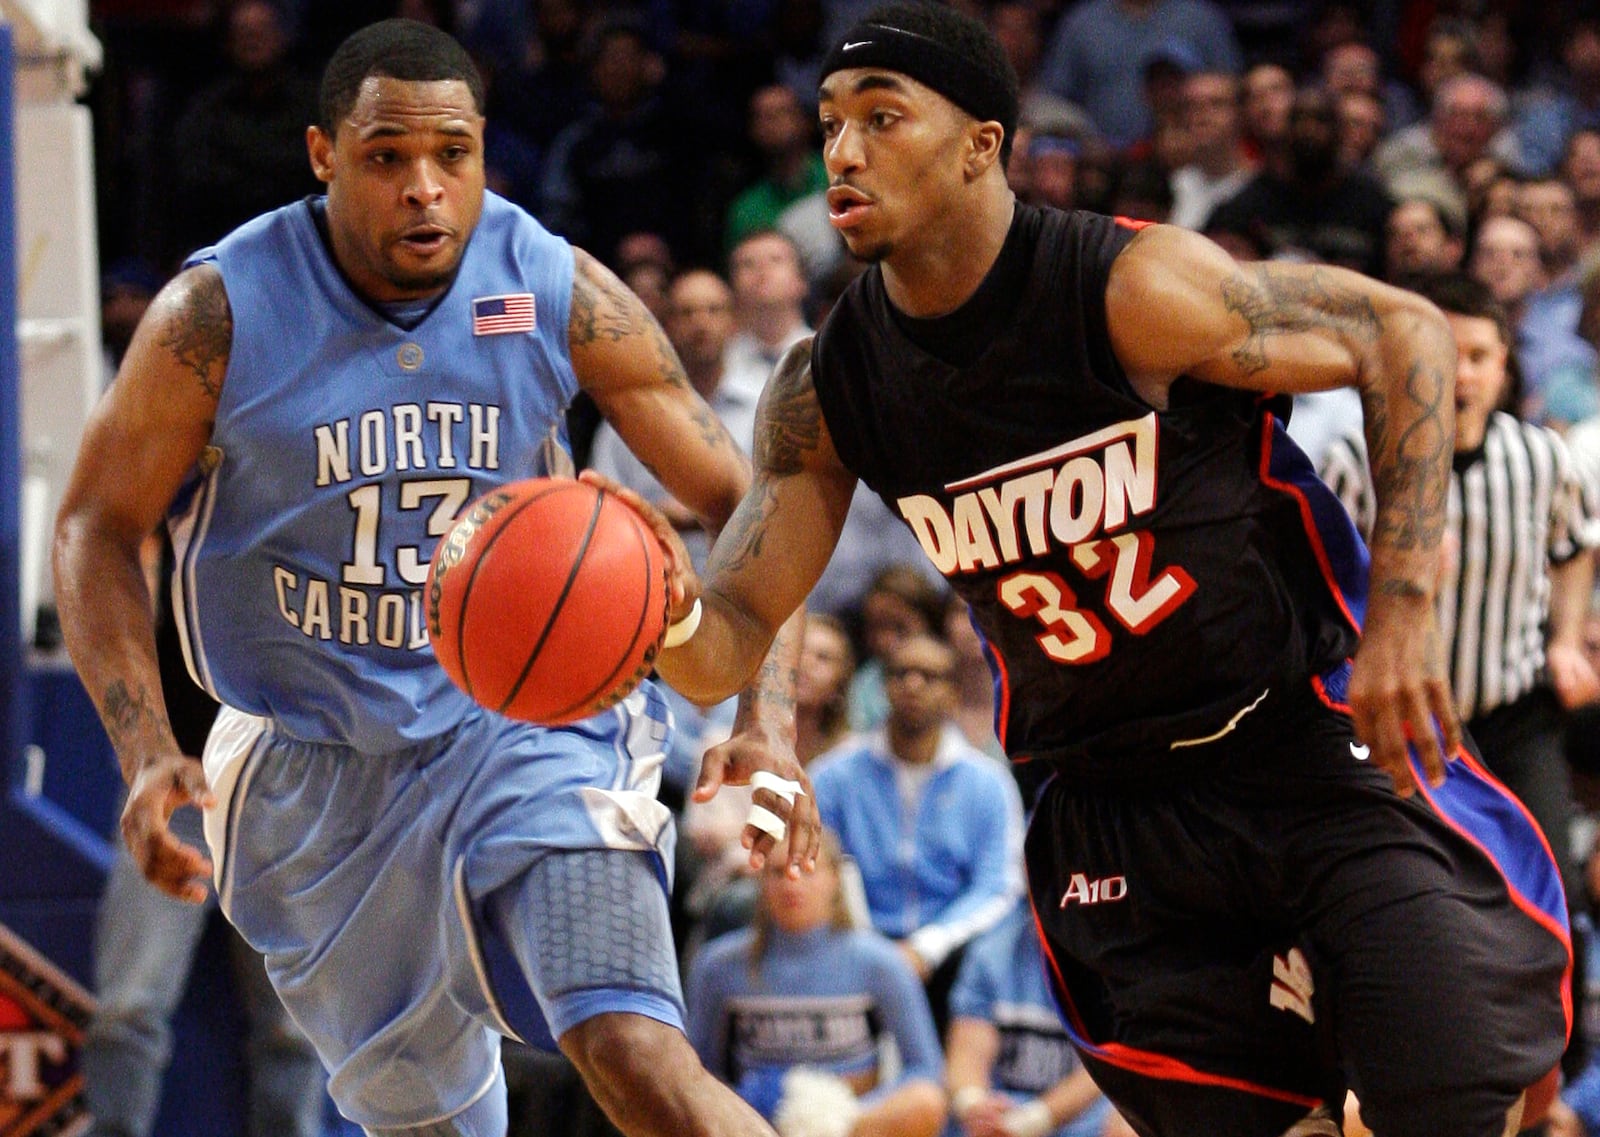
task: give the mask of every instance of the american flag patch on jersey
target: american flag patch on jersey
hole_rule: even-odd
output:
[[[475,298],[472,302],[472,328],[474,336],[527,332],[533,331],[536,325],[535,298],[532,293],[516,293],[489,297]]]

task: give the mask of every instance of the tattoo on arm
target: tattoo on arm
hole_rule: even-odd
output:
[[[1327,327],[1342,336],[1372,342],[1382,333],[1382,323],[1369,298],[1329,280],[1327,274],[1313,269],[1309,274],[1289,273],[1263,266],[1243,271],[1223,282],[1222,291],[1225,307],[1244,318],[1250,333],[1233,353],[1236,363],[1249,375],[1268,368],[1267,341],[1270,336],[1298,333]]]
[[[723,538],[730,550],[725,567],[735,572],[760,556],[768,522],[776,504],[775,480],[793,476],[805,469],[805,456],[816,451],[821,441],[822,423],[820,407],[811,378],[808,352],[792,350],[783,360],[769,382],[758,413],[754,459],[757,496],[748,497],[731,518]]]
[[[220,275],[214,272],[198,274],[163,334],[160,343],[169,350],[176,361],[194,373],[205,393],[215,400],[220,394],[221,380],[230,356],[233,328],[230,305]]]
[[[569,320],[569,344],[576,349],[597,343],[617,343],[631,337],[645,337],[648,341],[643,349],[653,358],[659,379],[667,386],[686,391],[693,389],[674,348],[659,324],[633,292],[591,255],[578,249]],[[689,416],[706,446],[734,452],[739,449],[721,420],[702,400],[696,399]]]
[[[750,692],[758,696],[763,708],[789,713],[796,708],[795,690],[798,677],[798,667],[786,666],[774,660],[770,652],[768,657],[764,660],[749,688]]]
[[[1412,363],[1404,383],[1405,404],[1401,417],[1411,419],[1398,433],[1389,413],[1388,398],[1383,392],[1371,391],[1363,397],[1376,503],[1371,543],[1403,550],[1436,548],[1443,535],[1450,471],[1448,458],[1455,438],[1444,417],[1445,402],[1453,390],[1452,379],[1436,365],[1425,360]]]
[[[131,743],[140,728],[157,725],[159,721],[148,695],[143,686],[131,692],[126,683],[118,678],[105,689],[102,700],[104,722],[114,748],[120,752],[126,743]]]
[[[569,340],[573,347],[583,346],[600,341],[615,342],[638,331],[637,320],[632,309],[634,305],[642,306],[620,280],[590,255],[578,249],[570,307]]]

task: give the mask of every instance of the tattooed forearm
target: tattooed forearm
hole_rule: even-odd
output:
[[[1379,392],[1369,393],[1364,402],[1370,417],[1366,424],[1376,503],[1371,543],[1400,550],[1427,550],[1438,546],[1444,530],[1449,480],[1449,457],[1454,440],[1451,418],[1453,389],[1451,377],[1434,362],[1418,361],[1410,366],[1403,387],[1403,397]],[[1401,405],[1390,411],[1397,397]]]
[[[750,693],[756,697],[763,708],[786,713],[792,712],[796,706],[795,689],[798,677],[798,667],[773,658],[778,654],[775,650],[764,660],[749,688]]]
[[[106,689],[101,700],[103,719],[113,746],[118,752],[123,751],[126,743],[131,743],[139,732],[148,727],[159,727],[159,720],[147,692],[141,687],[131,691],[121,679],[113,681]]]
[[[761,556],[768,523],[776,507],[776,495],[770,482],[758,472],[756,485],[735,511],[716,544],[708,569],[711,575],[725,571],[732,573],[740,572]]]
[[[759,472],[778,476],[789,476],[800,472],[804,465],[804,456],[816,451],[821,439],[822,424],[821,413],[810,371],[809,347],[796,347],[785,356],[770,380],[758,414],[755,443],[755,464]]]
[[[1223,283],[1223,299],[1227,308],[1244,318],[1250,332],[1233,354],[1236,362],[1248,374],[1258,373],[1268,367],[1267,340],[1272,336],[1303,332],[1317,328],[1331,329],[1340,335],[1370,342],[1383,332],[1382,322],[1368,297],[1331,281],[1325,272],[1291,273],[1268,266],[1243,270]]]
[[[219,397],[222,378],[229,359],[233,329],[230,306],[220,274],[213,270],[197,270],[190,287],[186,289],[163,333],[160,342],[180,364],[194,373],[205,393],[213,399]]]

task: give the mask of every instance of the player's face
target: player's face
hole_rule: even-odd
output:
[[[328,225],[339,264],[356,288],[372,300],[385,302],[424,298],[442,291],[449,284],[481,212],[485,180],[483,162],[483,121],[465,81],[408,81],[370,76],[362,85],[354,105],[331,139],[316,126],[307,133],[314,172],[328,187]]]
[[[948,241],[952,223],[963,182],[962,146],[973,121],[937,92],[899,73],[869,67],[835,71],[820,85],[819,118],[824,138],[823,154],[831,185],[827,193],[830,222],[843,237],[851,253],[861,260],[880,261],[917,242]]]
[[[1455,450],[1459,452],[1473,449],[1482,443],[1489,417],[1501,400],[1506,385],[1508,349],[1500,337],[1498,326],[1493,319],[1446,313],[1457,344],[1458,364],[1455,394],[1456,408],[1456,431]]]

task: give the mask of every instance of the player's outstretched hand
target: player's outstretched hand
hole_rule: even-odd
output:
[[[796,756],[792,745],[758,725],[742,728],[727,741],[706,751],[692,799],[699,802],[709,801],[723,784],[754,786],[751,813],[741,833],[741,844],[750,851],[749,864],[759,872],[768,858],[787,842],[787,872],[790,877],[814,870],[821,840],[821,821],[809,778]]]
[[[579,476],[579,480],[615,495],[637,513],[649,526],[660,542],[665,553],[669,575],[669,622],[676,622],[687,616],[701,593],[701,584],[682,540],[672,522],[659,510],[634,491],[593,470],[585,470]]]
[[[1414,747],[1430,787],[1443,783],[1445,762],[1460,749],[1462,733],[1450,689],[1432,598],[1425,595],[1381,598],[1375,594],[1369,607],[1361,642],[1354,659],[1349,698],[1356,735],[1370,750],[1370,759],[1391,774],[1397,793],[1406,798],[1419,788],[1409,760],[1409,748]]]
[[[206,782],[201,763],[182,754],[170,754],[148,761],[132,779],[121,819],[121,833],[134,861],[148,880],[167,894],[192,903],[205,902],[212,872],[211,862],[202,852],[178,840],[169,830],[169,819],[179,807],[190,804],[206,810],[214,804],[214,798]]]

